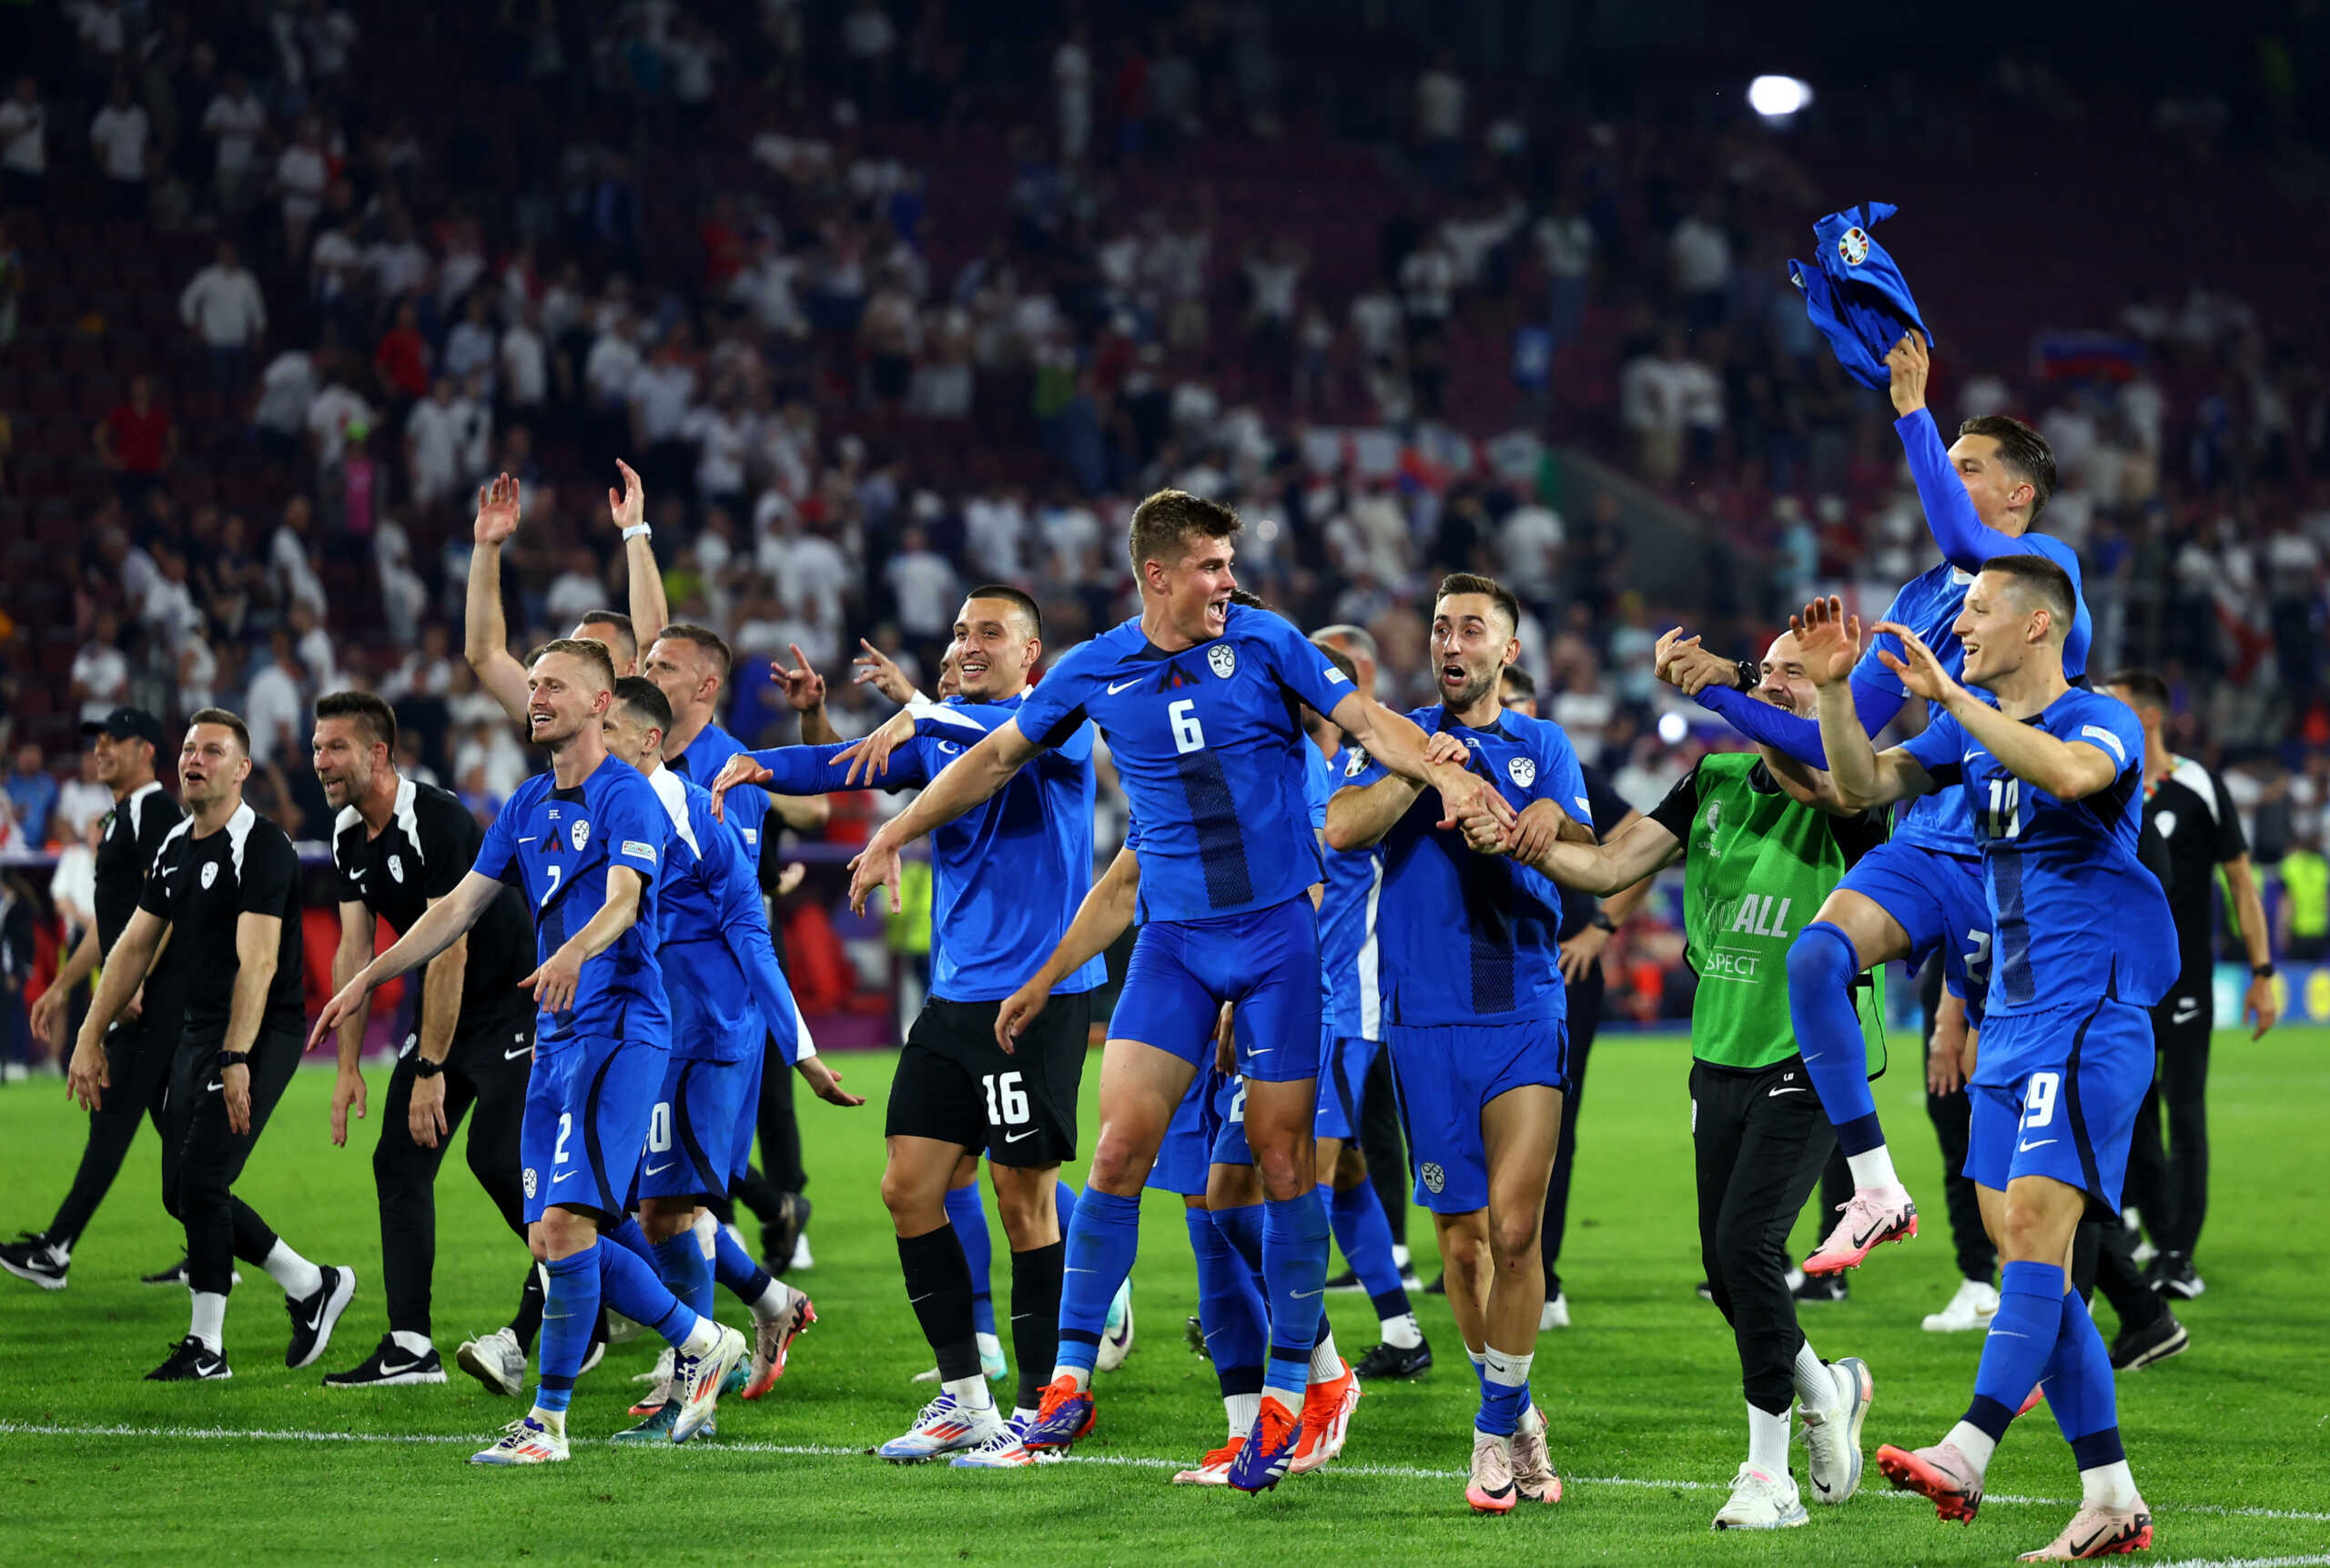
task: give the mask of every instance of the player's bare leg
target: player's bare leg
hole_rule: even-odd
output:
[[[1545,1296],[1541,1249],[1543,1212],[1562,1122],[1562,1091],[1535,1084],[1510,1090],[1483,1108],[1482,1128],[1489,1179],[1487,1222],[1491,1271],[1484,1312],[1484,1413],[1499,1400],[1519,1401],[1511,1442],[1512,1472],[1516,1492],[1525,1502],[1557,1502],[1562,1489],[1550,1460],[1544,1417],[1528,1396],[1527,1380]]]
[[[1880,1131],[1873,1144],[1854,1151],[1853,1143],[1868,1144],[1876,1118],[1865,1087],[1861,1037],[1857,1017],[1849,1035],[1841,1021],[1852,1013],[1849,989],[1855,976],[1884,963],[1910,956],[1910,936],[1896,918],[1864,894],[1842,887],[1833,890],[1788,952],[1788,975],[1797,1031],[1810,1077],[1835,1125],[1853,1174],[1855,1191],[1824,1240],[1804,1262],[1804,1272],[1817,1276],[1859,1266],[1874,1247],[1917,1234],[1916,1207],[1896,1174]],[[1840,1103],[1849,1093],[1855,1104]]]

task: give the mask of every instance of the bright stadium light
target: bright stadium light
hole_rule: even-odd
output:
[[[1808,83],[1790,76],[1768,75],[1755,77],[1748,86],[1748,98],[1749,106],[1758,116],[1770,120],[1785,120],[1807,107],[1813,99],[1813,92]]]
[[[1688,734],[1688,723],[1681,713],[1670,711],[1661,715],[1657,724],[1657,733],[1661,741],[1671,746],[1680,744]]]

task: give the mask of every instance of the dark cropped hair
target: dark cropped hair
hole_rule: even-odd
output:
[[[314,717],[319,721],[341,718],[352,719],[370,731],[373,740],[387,746],[393,757],[398,735],[397,721],[389,704],[375,693],[359,691],[343,691],[321,695],[314,703]]]
[[[2056,482],[2056,462],[2050,444],[2037,430],[2021,420],[2004,414],[1986,414],[1964,420],[1958,434],[1985,436],[1997,441],[2000,460],[2034,488],[2028,521],[2034,524],[2051,498]]]

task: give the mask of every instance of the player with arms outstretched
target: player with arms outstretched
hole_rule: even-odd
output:
[[[1995,942],[1976,1071],[1968,1170],[2003,1261],[2001,1306],[1986,1339],[1969,1411],[1940,1443],[1916,1451],[1882,1447],[1878,1464],[1895,1484],[1933,1498],[1942,1517],[1971,1521],[1981,1502],[1984,1472],[2008,1425],[2040,1381],[2081,1471],[2083,1502],[2062,1535],[2030,1558],[2064,1561],[2146,1548],[2153,1526],[2121,1445],[2112,1366],[2099,1330],[2067,1280],[2072,1242],[2090,1199],[2117,1210],[2137,1108],[2153,1077],[2150,1015],[2177,974],[2175,935],[2160,882],[2137,858],[2144,758],[2142,723],[2122,702],[2068,685],[2062,655],[2075,602],[2069,576],[2040,557],[2016,553],[1984,563],[1952,628],[1964,652],[1964,680],[1996,697],[1994,708],[1958,682],[1911,627],[1880,623],[1903,651],[1879,654],[1902,684],[1936,711],[1927,731],[1878,756],[1855,713],[1848,677],[1859,654],[1859,630],[1834,599],[1808,606],[1797,625],[1807,675],[1819,687],[1818,713],[1829,766],[1823,786],[1843,805],[1860,810],[1951,789],[1963,794],[1981,847],[1987,905]]]
[[[1452,808],[1494,788],[1453,764],[1428,764],[1420,729],[1363,697],[1292,625],[1271,612],[1230,605],[1237,514],[1226,505],[1166,490],[1134,509],[1129,545],[1143,612],[1066,655],[1014,716],[947,769],[911,807],[880,829],[853,865],[853,904],[879,884],[897,887],[899,848],[990,796],[1043,748],[1067,740],[1089,716],[1107,739],[1142,832],[1140,897],[1147,912],[1105,1058],[1099,1138],[1069,1237],[1058,1363],[1025,1444],[1035,1450],[1065,1448],[1092,1423],[1091,1371],[1108,1309],[1137,1251],[1140,1191],[1179,1101],[1207,1052],[1221,1002],[1235,1002],[1238,1064],[1248,1085],[1247,1129],[1266,1192],[1265,1259],[1274,1327],[1301,1340],[1272,1344],[1255,1435],[1243,1448],[1230,1480],[1249,1492],[1274,1485],[1294,1455],[1325,1267],[1328,1219],[1314,1188],[1313,1110],[1321,1017],[1318,928],[1307,891],[1322,875],[1306,804],[1301,705],[1324,712],[1393,772],[1441,792]]]
[[[1989,942],[1977,836],[1958,791],[1913,800],[1889,841],[1862,857],[1802,931],[1788,955],[1792,1015],[1807,1067],[1852,1171],[1855,1190],[1828,1237],[1802,1265],[1813,1276],[1859,1265],[1873,1247],[1916,1234],[1917,1209],[1894,1169],[1870,1091],[1851,986],[1856,976],[1881,963],[1906,957],[1914,972],[1939,948],[1951,994],[1966,998],[1969,1028],[1980,1029]],[[2092,627],[2080,596],[2078,556],[2062,541],[2030,532],[2054,489],[2054,455],[2036,430],[2005,414],[1969,419],[1946,451],[1924,400],[1930,362],[1922,339],[1911,332],[1888,354],[1898,432],[1930,529],[1946,559],[1899,590],[1849,681],[1851,705],[1866,738],[1879,733],[1916,693],[1893,670],[1901,643],[1885,626],[1905,625],[1930,648],[1954,681],[1965,657],[1954,630],[1974,574],[1992,557],[2023,552],[2049,561],[2069,576],[2075,602],[2059,630],[2067,676],[2084,673]],[[1752,665],[1729,665],[1691,643],[1674,649],[1685,667],[1677,683],[1752,739],[1784,754],[1772,765],[1827,765],[1819,726],[1754,700]]]

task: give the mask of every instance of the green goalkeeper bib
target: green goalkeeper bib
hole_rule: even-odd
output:
[[[1688,956],[1698,976],[1692,1017],[1693,1055],[1717,1067],[1754,1070],[1783,1061],[1799,1050],[1790,1016],[1786,952],[1798,930],[1809,922],[1850,866],[1831,816],[1774,788],[1758,789],[1748,776],[1759,765],[1756,753],[1710,754],[1697,763],[1697,797],[1687,845],[1685,923]],[[1863,1025],[1870,1078],[1884,1070],[1881,969],[1855,982],[1856,1007]]]

